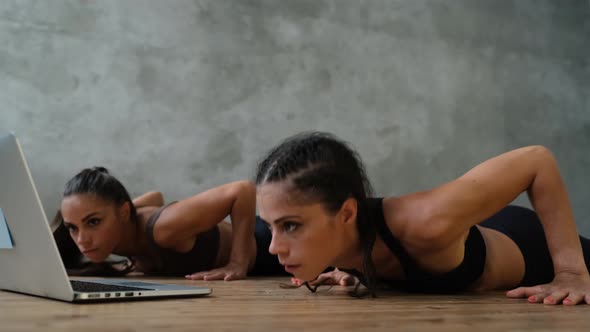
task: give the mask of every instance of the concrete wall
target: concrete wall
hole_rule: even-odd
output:
[[[258,157],[285,136],[307,129],[328,130],[352,142],[360,151],[380,196],[420,190],[448,181],[487,158],[518,146],[541,143],[552,149],[559,160],[581,230],[590,236],[590,63],[590,9],[587,1],[518,0],[394,1],[387,0],[225,1],[221,0],[199,1],[40,1],[0,1],[0,129],[15,131],[21,140],[48,214],[55,213],[65,181],[84,166],[103,165],[111,169],[135,195],[154,188],[163,191],[169,199],[177,199],[225,182],[251,176]]]

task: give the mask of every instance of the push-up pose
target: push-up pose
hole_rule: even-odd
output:
[[[181,276],[191,279],[213,280],[218,279],[230,280],[243,278],[247,275],[267,275],[284,273],[276,258],[268,253],[271,235],[266,225],[255,215],[255,185],[247,181],[232,182],[203,192],[183,200],[165,205],[162,195],[158,192],[149,192],[132,201],[125,187],[103,167],[83,170],[66,183],[61,208],[56,217],[59,226],[53,234],[69,274],[86,275],[124,275],[133,271],[154,275]],[[105,261],[112,254],[128,257],[123,265]],[[229,214],[232,224],[223,221]]]
[[[377,280],[410,291],[443,293],[470,290],[510,290],[507,295],[514,298],[527,297],[530,302],[572,305],[590,301],[590,240],[578,236],[570,203],[555,158],[546,148],[539,146],[526,147],[507,152],[482,163],[455,180],[430,190],[395,197],[375,198],[360,158],[347,144],[327,133],[304,133],[289,138],[271,150],[258,166],[256,179],[259,214],[271,226],[272,236],[270,252],[277,255],[285,269],[303,282],[326,281],[346,284],[347,272],[358,277],[374,295]],[[526,190],[535,210],[507,205]],[[341,269],[327,274],[321,274],[329,266]]]

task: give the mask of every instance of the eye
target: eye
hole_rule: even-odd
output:
[[[98,225],[101,221],[100,219],[96,218],[92,218],[90,219],[85,223],[90,226],[94,226]]]
[[[76,227],[72,225],[65,225],[66,229],[71,233],[75,232],[76,230],[77,232],[77,227]]]
[[[288,233],[295,231],[299,226],[299,224],[297,223],[287,221],[282,224],[283,230],[287,233]]]

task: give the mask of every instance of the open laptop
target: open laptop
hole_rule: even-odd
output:
[[[77,303],[170,297],[191,297],[211,294],[211,288],[150,283],[129,279],[112,279],[70,280],[63,265],[44,211],[19,142],[13,134],[0,134],[0,289]]]

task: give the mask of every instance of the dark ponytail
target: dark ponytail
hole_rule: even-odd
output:
[[[301,198],[315,202],[321,202],[329,212],[337,213],[346,199],[353,198],[357,200],[358,207],[357,220],[357,226],[363,253],[363,274],[361,280],[371,295],[375,297],[376,281],[376,271],[371,255],[376,237],[376,233],[374,225],[367,210],[367,199],[373,195],[373,190],[367,176],[362,162],[357,152],[345,142],[328,133],[316,132],[305,132],[288,138],[272,149],[258,165],[256,175],[256,184],[261,185],[265,183],[279,182],[289,179],[292,184],[295,194],[300,194]],[[359,296],[358,285],[352,295]]]
[[[133,260],[127,260],[111,261],[99,263],[93,263],[85,259],[70,235],[68,230],[63,223],[63,218],[60,210],[58,210],[54,218],[52,225],[58,225],[53,234],[62,260],[67,270],[69,275],[91,275],[114,276],[122,276],[133,270]],[[130,218],[132,222],[137,222],[137,212],[126,189],[114,176],[110,175],[107,169],[103,167],[86,168],[77,174],[66,183],[63,195],[64,198],[76,194],[92,194],[106,201],[120,205],[124,203],[129,203],[130,209]]]

